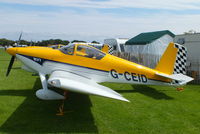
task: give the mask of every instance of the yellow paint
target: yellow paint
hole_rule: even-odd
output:
[[[106,43],[105,45],[103,45],[102,51],[106,53],[109,53],[109,47]]]
[[[76,53],[72,55],[68,55],[63,53],[59,50],[49,48],[39,47],[31,47],[19,48],[15,48],[17,53],[19,54],[46,59],[69,64],[96,69],[106,71],[110,71],[113,69],[117,71],[119,73],[129,72],[130,73],[142,74],[146,76],[147,78],[151,79],[160,80],[168,82],[170,80],[156,75],[156,73],[163,73],[170,74],[172,71],[174,60],[176,56],[177,49],[174,48],[172,43],[168,46],[167,51],[171,57],[172,58],[168,59],[168,53],[165,53],[160,62],[156,68],[157,69],[151,69],[147,67],[128,61],[109,54],[105,53],[105,57],[100,60],[95,59],[86,57],[80,56],[77,55],[77,46],[81,44],[77,44],[76,43],[74,53]],[[90,48],[91,46],[86,45]],[[91,47],[95,49],[97,48]],[[171,67],[170,68],[170,69],[167,68]]]
[[[174,47],[174,43],[170,43],[165,52],[161,58],[160,62],[158,64],[155,69],[166,74],[172,75],[171,74],[173,73],[174,69],[174,65],[176,58],[178,50],[178,49]]]

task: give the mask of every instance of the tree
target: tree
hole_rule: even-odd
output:
[[[100,44],[100,43],[96,41],[92,41],[91,43]]]
[[[67,44],[71,43],[67,40],[63,40],[61,44],[65,45],[69,45]]]
[[[25,40],[15,41],[10,40],[3,38],[1,39],[0,40],[0,45],[2,46],[4,46],[15,45],[13,44],[18,43],[20,45],[32,45],[34,44],[36,46],[48,46],[49,44],[54,45],[62,44],[64,45],[68,45],[69,43],[69,41],[68,40],[54,39],[44,40],[35,42],[31,41],[31,42]]]
[[[29,42],[25,40],[20,40],[19,42],[17,41],[19,44],[20,45],[30,45],[30,42]]]
[[[70,42],[72,43],[77,42],[88,43],[86,41],[74,40],[72,41]]]
[[[5,46],[13,45],[15,42],[14,41],[3,38],[4,39],[0,39],[0,45]]]

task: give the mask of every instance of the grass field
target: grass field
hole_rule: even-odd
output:
[[[131,101],[130,103],[94,96],[89,96],[80,94],[70,93],[69,97],[65,102],[65,106],[66,114],[63,116],[56,116],[57,110],[62,101],[43,101],[36,98],[35,94],[36,90],[42,88],[38,76],[32,76],[32,74],[20,69],[20,63],[16,61],[10,74],[9,77],[5,77],[6,70],[10,59],[10,56],[6,54],[3,50],[0,50],[0,133],[15,133],[19,134],[26,133],[93,133],[108,134],[106,133],[121,134],[200,134],[200,86],[196,85],[191,85],[185,86],[185,90],[180,92],[176,91],[174,87],[150,86],[144,86],[125,84],[117,84],[105,83],[103,84],[113,89],[121,94],[126,98]]]

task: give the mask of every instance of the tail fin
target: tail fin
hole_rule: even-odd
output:
[[[193,80],[194,79],[190,77],[183,74],[186,74],[186,59],[187,49],[183,46],[178,44],[170,43],[167,48],[160,60],[160,61],[156,67],[155,69],[163,73],[158,73],[155,75],[161,76],[165,78],[171,79],[172,80],[172,84],[179,85],[183,85]]]
[[[160,60],[155,69],[161,72],[169,75],[173,74],[177,74],[181,73],[182,74],[186,74],[186,55],[187,51],[185,47],[181,45],[173,43],[170,43],[164,53]]]
[[[104,44],[102,48],[102,51],[107,53],[113,55],[113,47],[109,45],[105,44]]]

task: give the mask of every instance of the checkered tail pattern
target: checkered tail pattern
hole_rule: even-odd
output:
[[[113,47],[109,45],[108,46],[109,48],[108,53],[112,55],[113,55],[114,51]]]
[[[175,42],[175,47],[178,48],[177,56],[176,57],[176,61],[174,67],[174,73],[172,74],[181,74],[179,73],[183,74],[186,74],[186,65],[187,55],[187,51],[186,47],[179,44],[176,44]]]

